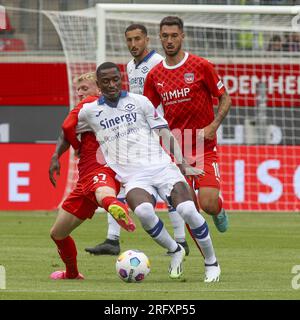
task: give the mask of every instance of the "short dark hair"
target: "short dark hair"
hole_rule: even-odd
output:
[[[180,28],[179,29],[183,31],[184,25],[183,20],[177,16],[168,16],[164,18],[163,18],[160,23],[160,31],[164,25],[171,26],[176,25]]]
[[[120,74],[120,69],[118,65],[112,62],[105,62],[103,63],[97,67],[96,74],[97,78],[99,77],[102,70],[110,69],[112,68],[116,68]]]
[[[147,36],[147,29],[144,25],[140,24],[132,24],[128,26],[125,31],[125,36],[128,31],[132,31],[137,29],[141,30],[143,34]]]

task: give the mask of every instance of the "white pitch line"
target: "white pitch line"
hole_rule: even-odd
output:
[[[147,292],[188,292],[192,293],[193,292],[211,292],[215,293],[222,292],[244,292],[248,293],[253,292],[258,292],[262,293],[267,292],[292,292],[296,290],[290,289],[266,289],[262,290],[256,289],[216,289],[208,289],[186,290],[167,290],[169,289],[163,290],[131,290],[127,289],[123,290],[109,290],[105,289],[101,290],[97,289],[98,290],[73,289],[61,290],[21,290],[23,289],[17,290],[13,290],[7,289],[5,290],[0,290],[0,294],[11,293],[53,293],[76,292],[81,293],[79,292],[101,293],[105,293],[109,292],[113,293],[118,292],[116,293],[121,293],[134,292],[132,293],[142,292],[146,293]]]

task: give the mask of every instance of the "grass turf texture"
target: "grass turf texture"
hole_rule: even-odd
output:
[[[0,300],[11,299],[58,299],[153,300],[164,300],[247,299],[300,299],[300,291],[292,288],[291,281],[295,275],[291,273],[292,267],[300,263],[300,213],[230,213],[230,230],[223,234],[218,233],[209,216],[205,215],[209,225],[217,254],[222,269],[221,282],[212,284],[203,283],[204,268],[203,260],[188,234],[187,238],[191,249],[190,255],[185,259],[183,279],[177,280],[170,280],[167,273],[170,258],[165,255],[165,250],[156,244],[142,229],[138,221],[135,233],[121,232],[121,250],[138,249],[146,253],[151,260],[151,271],[145,282],[125,284],[117,276],[115,270],[116,256],[93,256],[83,251],[85,247],[95,245],[105,239],[107,224],[106,214],[96,214],[93,219],[85,222],[72,234],[77,244],[79,269],[87,279],[83,281],[54,281],[48,278],[52,271],[64,269],[64,265],[59,258],[54,244],[49,237],[49,230],[55,219],[56,213],[52,212],[2,212],[0,214],[0,264],[6,268],[6,290],[0,290]],[[167,212],[159,214],[172,234]]]

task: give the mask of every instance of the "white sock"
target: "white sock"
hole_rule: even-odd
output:
[[[187,224],[189,224],[195,240],[196,240],[200,247],[205,259],[205,264],[212,264],[216,262],[216,258],[211,238],[209,232],[208,226],[205,220],[201,214],[197,210],[193,201],[186,201],[179,204],[176,208],[177,212],[180,214]]]
[[[173,252],[177,249],[178,246],[175,240],[173,239],[165,228],[162,221],[156,215],[152,204],[145,202],[136,207],[134,212],[138,217],[144,229],[158,244],[164,248],[168,249],[168,251]]]
[[[210,235],[208,234],[209,235],[205,238],[201,239],[196,238],[196,240],[199,245],[204,256],[205,262],[205,264],[214,264],[217,260]],[[192,231],[193,233],[193,230]]]
[[[172,224],[174,233],[174,237],[177,242],[184,242],[185,240],[185,223],[184,221],[178,212],[172,207],[170,207],[169,210],[169,217]]]
[[[119,225],[111,215],[112,214],[107,213],[108,226],[107,235],[107,239],[114,240],[119,240],[121,227]]]

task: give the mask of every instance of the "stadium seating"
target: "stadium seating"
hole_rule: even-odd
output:
[[[0,52],[3,51],[24,51],[25,49],[25,45],[22,39],[12,38],[0,38]]]

